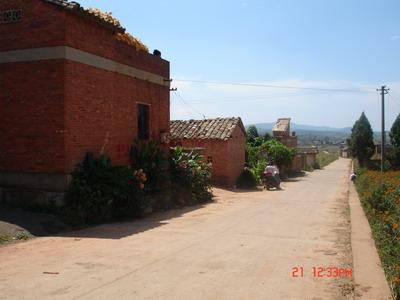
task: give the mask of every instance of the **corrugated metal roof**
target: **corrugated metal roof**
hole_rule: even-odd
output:
[[[211,139],[228,140],[232,136],[233,132],[237,126],[241,127],[241,128],[245,135],[245,130],[242,122],[240,118],[217,118],[215,119],[193,120],[174,120],[170,122],[170,131],[171,139]]]

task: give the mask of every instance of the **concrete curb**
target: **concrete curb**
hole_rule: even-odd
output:
[[[362,207],[356,190],[353,184],[349,183],[349,201],[351,216],[351,241],[353,257],[353,270],[355,286],[355,299],[371,299],[376,300],[381,299],[385,300],[389,299],[393,299],[382,267],[368,221]]]

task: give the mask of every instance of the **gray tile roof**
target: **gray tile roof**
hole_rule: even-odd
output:
[[[118,24],[118,25],[114,24],[95,14],[87,10],[78,3],[79,2],[64,0],[41,0],[43,1],[51,4],[56,5],[61,8],[88,18],[93,20],[94,21],[117,32],[121,32],[121,33],[125,32],[125,28]]]
[[[174,120],[170,122],[170,131],[171,139],[212,139],[227,140],[231,137],[234,130],[238,125],[245,134],[245,130],[242,122],[240,118],[217,118],[215,119],[193,120],[188,120],[184,121],[180,120]]]

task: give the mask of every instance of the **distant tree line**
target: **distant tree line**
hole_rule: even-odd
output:
[[[360,117],[355,123],[352,129],[351,137],[347,141],[353,157],[356,157],[361,167],[366,167],[373,168],[377,166],[371,161],[371,159],[375,152],[375,148],[373,131],[369,121],[364,112],[363,112]],[[387,157],[384,163],[386,169],[400,169],[400,115],[399,113],[391,128],[389,134],[391,147],[387,152]]]

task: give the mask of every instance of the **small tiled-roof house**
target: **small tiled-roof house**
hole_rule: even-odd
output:
[[[216,119],[193,120],[181,121],[171,121],[170,125],[171,143],[172,146],[180,146],[191,149],[194,148],[201,149],[201,153],[207,162],[212,162],[213,176],[213,180],[214,184],[224,186],[231,187],[235,185],[237,179],[244,167],[245,159],[245,151],[246,135],[244,126],[240,118],[218,118]]]

